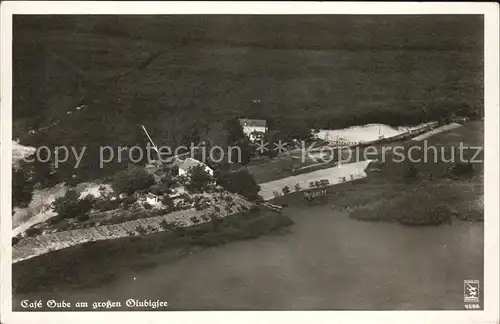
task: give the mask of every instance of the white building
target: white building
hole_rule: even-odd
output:
[[[267,126],[266,120],[250,119],[239,119],[240,125],[242,126],[244,134],[252,141],[255,141],[261,138],[258,137],[261,137],[266,134],[268,129]]]
[[[155,206],[161,204],[161,196],[156,195],[151,192],[146,195],[146,202],[153,206]]]
[[[204,163],[195,159],[189,157],[180,163],[179,168],[178,174],[181,175],[186,175],[189,171],[192,168],[198,166],[202,166],[205,171],[210,175],[212,176],[214,175],[214,171]]]

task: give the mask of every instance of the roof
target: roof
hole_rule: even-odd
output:
[[[158,195],[157,195],[151,192],[148,192],[146,196],[148,198],[156,198],[160,196]]]
[[[266,120],[252,119],[239,119],[241,127],[242,126],[247,126],[262,127],[266,127]]]
[[[201,166],[205,168],[209,168],[207,165],[202,162],[192,158],[187,158],[179,165],[179,169],[181,169],[187,171],[191,168],[197,166]]]

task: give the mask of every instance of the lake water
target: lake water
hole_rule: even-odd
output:
[[[141,271],[124,270],[123,274],[113,283],[96,289],[52,293],[46,298],[60,298],[89,301],[114,299],[123,301],[128,298],[148,298],[168,301],[170,310],[255,310],[364,309],[463,309],[463,279],[483,279],[483,225],[479,224],[456,223],[437,227],[405,227],[397,224],[362,222],[350,219],[347,214],[335,211],[328,205],[306,207],[290,207],[287,212],[296,223],[287,233],[261,237],[255,240],[243,241],[200,251],[173,263],[166,263],[155,268]],[[18,295],[17,300],[31,297]],[[37,293],[36,298],[44,297]]]

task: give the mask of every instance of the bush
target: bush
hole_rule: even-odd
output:
[[[350,213],[350,217],[360,220],[381,221],[396,221],[404,225],[422,226],[431,225],[439,225],[448,222],[450,222],[455,213],[452,209],[449,204],[453,204],[456,199],[453,194],[447,191],[442,191],[428,192],[423,188],[416,188],[406,192],[402,192],[390,199],[381,201],[375,207],[365,208],[359,208]]]
[[[160,224],[160,226],[163,230],[168,231],[172,231],[178,227],[179,225],[175,223],[170,223],[165,220],[161,220],[163,221]]]
[[[65,231],[65,230],[69,229],[70,225],[65,221],[63,220],[58,222],[53,226],[57,229],[61,231]]]
[[[173,208],[174,204],[174,200],[167,195],[166,195],[162,198],[162,202],[161,200],[163,206],[167,207],[167,210],[171,210]]]
[[[152,208],[153,206],[149,203],[148,202],[144,202],[143,205],[143,207],[147,210],[153,209]]]
[[[196,224],[200,222],[200,219],[198,217],[194,216],[193,216],[189,218],[191,219],[190,220],[194,223]]]
[[[154,184],[154,177],[150,174],[146,172],[143,168],[134,165],[130,165],[128,169],[119,172],[114,175],[112,182],[112,187],[115,192],[122,193],[126,193],[130,195],[137,191],[146,189]]]
[[[141,225],[140,225],[136,227],[136,232],[141,235],[144,235],[148,233],[147,229]]]
[[[205,170],[203,166],[199,165],[190,168],[189,173],[189,182],[186,186],[186,190],[192,193],[201,193],[208,190],[208,189],[213,182],[212,176]]]
[[[73,190],[69,190],[65,195],[65,196],[57,198],[53,203],[53,210],[61,217],[66,219],[71,218],[82,217],[90,212],[93,206],[94,200],[90,195],[82,199],[78,199],[78,194]]]
[[[102,199],[95,201],[94,205],[97,210],[101,212],[103,212],[113,210],[118,208],[121,201],[122,200],[117,199],[113,200]]]
[[[427,225],[438,225],[450,222],[453,215],[451,208],[445,204],[439,204],[435,206],[432,206],[425,211],[421,212],[417,211],[413,212],[402,212],[397,219],[398,222],[404,225],[422,226]]]
[[[210,201],[204,198],[200,198],[202,199],[198,199],[194,202],[194,206],[197,211],[201,211],[210,207]]]
[[[14,246],[21,240],[20,237],[16,236],[14,237],[12,237],[11,244],[13,246]]]
[[[30,181],[29,176],[22,168],[17,170],[13,170],[12,177],[12,207],[19,207],[23,208],[28,206],[31,201],[33,194],[34,187],[32,181]]]
[[[258,196],[258,192],[260,191],[260,186],[256,182],[251,173],[247,169],[243,169],[235,172],[226,172],[228,173],[218,172],[216,174],[216,180],[217,184],[224,188],[229,192],[239,194],[250,200],[256,200]]]
[[[189,183],[190,180],[188,176],[184,175],[180,175],[176,177],[174,181],[180,185],[185,186]]]
[[[32,237],[38,235],[42,233],[42,230],[39,228],[33,227],[29,227],[25,232],[27,237]]]
[[[315,188],[316,186],[316,182],[314,181],[310,181],[309,184],[310,189],[311,188]]]
[[[300,191],[301,189],[300,184],[298,183],[296,183],[294,187],[296,191]]]
[[[286,186],[282,188],[283,195],[286,195],[290,193],[290,188],[287,186]]]
[[[83,222],[84,221],[90,220],[88,219],[90,218],[88,214],[82,214],[78,216],[77,217],[78,220]]]
[[[123,208],[127,209],[129,207],[134,204],[137,200],[137,198],[133,196],[129,196],[124,199],[123,200]]]

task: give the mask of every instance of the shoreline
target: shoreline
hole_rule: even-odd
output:
[[[139,236],[142,234],[135,232],[138,227],[144,228],[149,231],[145,235],[166,231],[162,226],[163,221],[169,224],[177,224],[181,227],[188,227],[209,222],[210,216],[206,221],[203,216],[209,215],[212,210],[211,208],[199,211],[193,209],[177,211],[169,214],[128,221],[109,225],[102,225],[93,227],[63,231],[30,237],[24,238],[12,247],[12,263],[14,264],[21,261],[70,247],[91,242],[111,240],[133,236]],[[238,197],[238,203],[233,206],[230,210],[222,209],[217,213],[218,217],[227,217],[251,208],[252,203],[242,198]],[[197,217],[198,222],[193,222],[192,217]]]

